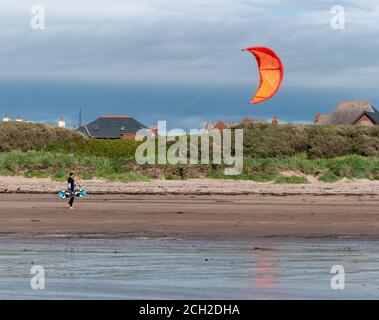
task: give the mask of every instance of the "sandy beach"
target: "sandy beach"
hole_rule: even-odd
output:
[[[158,180],[142,183],[110,183],[100,180],[85,181],[82,185],[90,191],[88,197],[76,199],[74,211],[66,208],[66,200],[59,199],[56,193],[66,185],[46,179],[28,179],[21,177],[0,178],[0,298],[5,299],[365,299],[378,297],[378,261],[379,224],[378,219],[379,183],[363,181],[344,181],[334,184],[316,182],[306,185],[279,185],[246,181],[201,180],[175,181]],[[349,290],[330,290],[330,268],[337,264],[346,267]],[[30,272],[34,265],[44,266],[47,275],[46,290],[33,290],[30,286]]]
[[[246,240],[260,238],[340,238],[375,239],[379,238],[378,200],[379,196],[356,196],[336,195],[332,196],[296,195],[283,196],[255,195],[90,195],[86,198],[76,200],[75,210],[68,210],[65,201],[52,194],[0,194],[0,236],[4,238],[82,238],[105,239],[185,239]]]
[[[315,177],[307,176],[310,184],[290,184],[260,183],[252,181],[240,180],[222,180],[202,179],[180,180],[153,180],[146,182],[108,182],[102,179],[84,180],[79,183],[92,195],[96,194],[105,195],[115,194],[130,195],[280,195],[379,195],[379,181],[372,181],[364,179],[353,179],[355,180],[343,179],[334,183],[326,183],[318,181]],[[36,193],[41,194],[52,193],[56,193],[66,188],[66,183],[54,181],[46,178],[27,178],[20,176],[10,176],[8,177],[0,177],[0,193]]]

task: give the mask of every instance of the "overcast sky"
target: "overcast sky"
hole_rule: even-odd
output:
[[[345,1],[223,0],[88,0],[1,0],[0,5],[0,82],[1,112],[37,120],[53,121],[63,114],[70,122],[77,121],[77,111],[81,106],[85,121],[90,121],[102,114],[127,114],[148,125],[157,120],[169,120],[169,127],[198,128],[207,120],[239,120],[245,116],[267,119],[276,114],[282,121],[302,122],[312,121],[314,111],[326,112],[341,100],[369,100],[379,107],[379,4],[377,0]],[[267,46],[275,50],[283,60],[285,71],[283,86],[274,99],[259,105],[253,106],[246,104],[255,93],[258,82],[256,63],[250,53],[242,53],[241,49],[251,46]],[[34,5],[42,5],[46,10],[46,30],[34,30],[30,27],[31,9]],[[331,7],[337,4],[345,8],[345,30],[331,29]]]

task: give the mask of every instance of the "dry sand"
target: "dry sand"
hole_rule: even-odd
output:
[[[76,200],[76,210],[70,210],[65,207],[66,202],[51,194],[5,194],[0,194],[0,237],[15,238],[95,238],[107,239],[112,238],[152,238],[245,240],[266,237],[291,238],[342,238],[373,239],[379,238],[379,214],[378,210],[379,196],[352,196],[336,195],[332,196],[292,195],[283,197],[264,195],[90,195],[86,198]]]

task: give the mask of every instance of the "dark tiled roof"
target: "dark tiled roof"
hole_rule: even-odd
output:
[[[333,125],[350,125],[354,123],[357,119],[361,117],[363,113],[377,114],[379,112],[368,102],[343,102],[338,104],[334,110],[324,118],[319,120],[318,124]]]
[[[365,112],[360,116],[357,118],[355,122],[359,120],[359,118],[361,118],[363,114],[367,115],[374,124],[379,124],[379,112],[375,110],[375,112]]]
[[[146,126],[137,121],[131,117],[121,116],[103,116],[86,125],[80,127],[78,130],[84,134],[91,137],[100,138],[119,138],[125,134],[135,134],[138,130],[147,128]]]

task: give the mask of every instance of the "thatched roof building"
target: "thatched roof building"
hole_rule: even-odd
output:
[[[317,113],[315,116],[315,124],[324,125],[374,125],[379,124],[379,113],[373,106],[370,102],[340,102],[331,113],[324,115]]]

